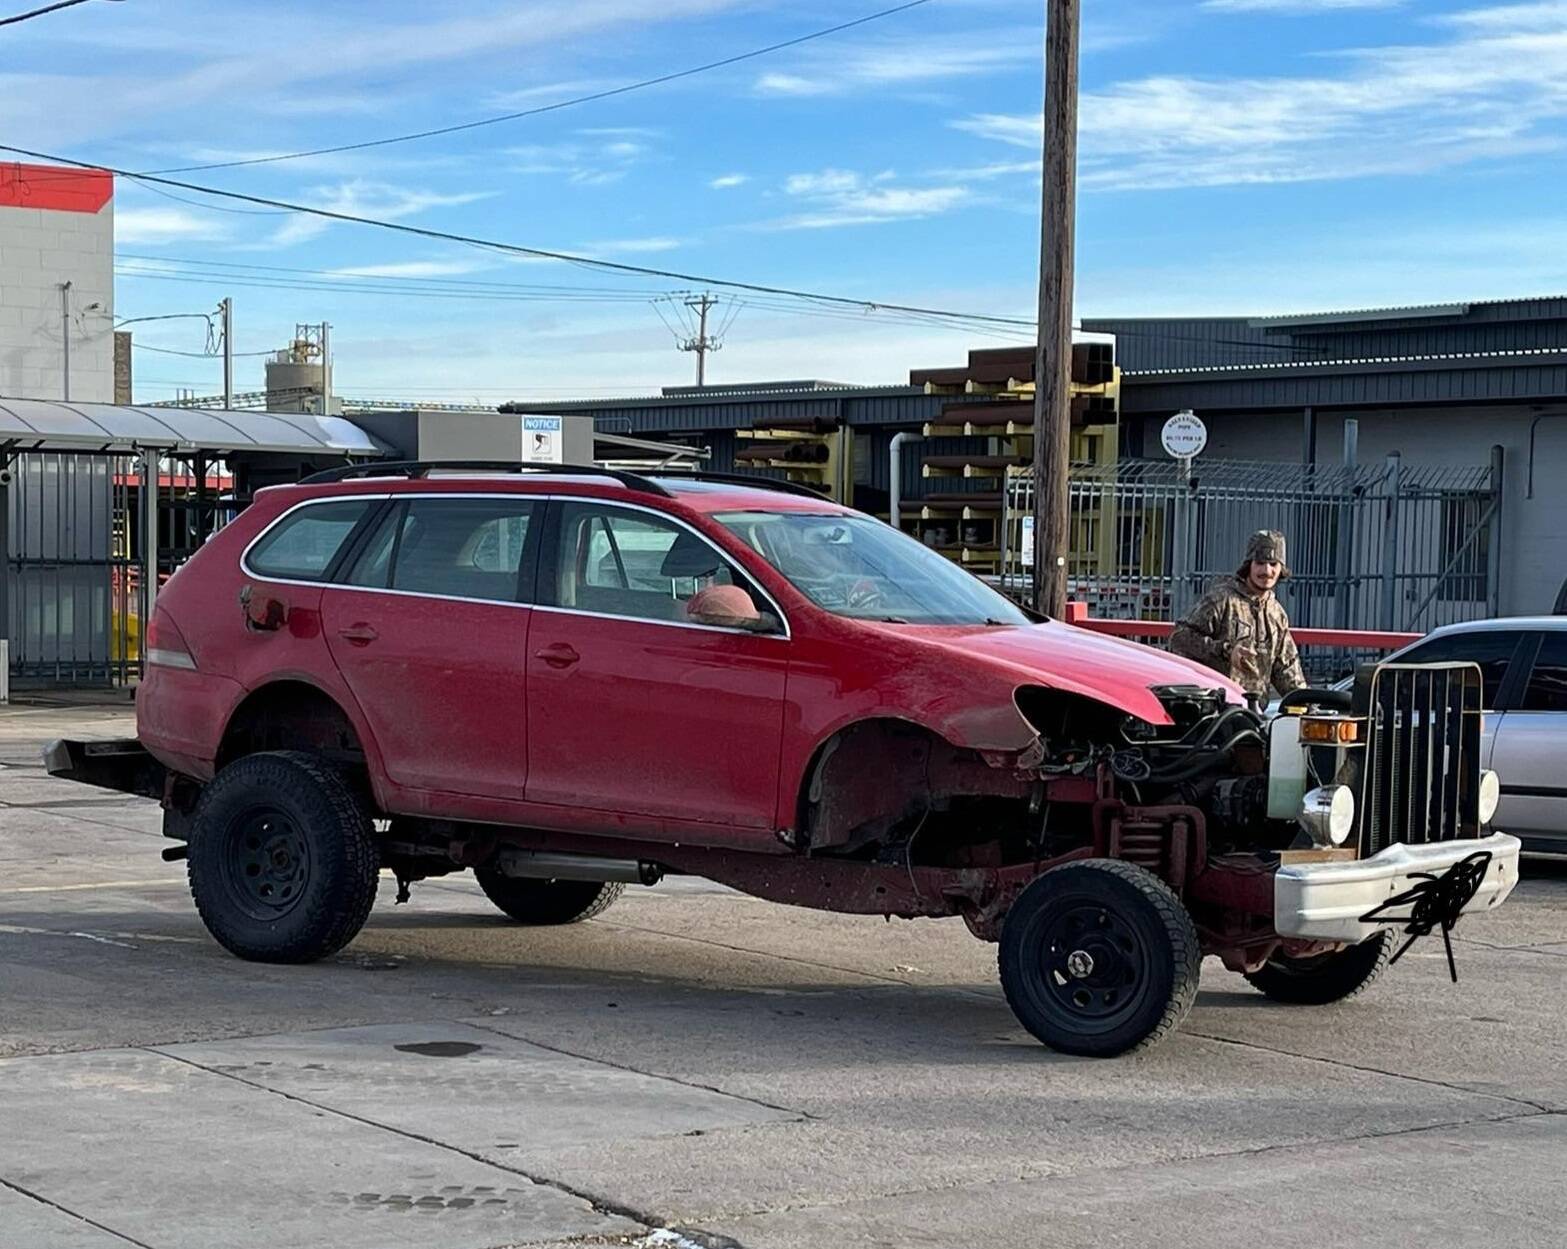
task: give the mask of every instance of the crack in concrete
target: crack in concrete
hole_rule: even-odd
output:
[[[519,1177],[540,1187],[553,1189],[586,1204],[597,1213],[620,1217],[639,1224],[650,1232],[673,1229],[673,1225],[647,1213],[541,1174],[536,1174],[441,1140],[376,1120],[242,1077],[235,1073],[217,1069],[153,1046],[142,1046],[137,1048],[214,1076],[228,1079],[252,1089],[369,1127],[456,1154],[478,1163]],[[725,1241],[714,1249],[744,1249],[737,1242]]]
[[[635,1074],[645,1078],[668,1082],[794,1116],[797,1122],[813,1121],[819,1117],[798,1109],[768,1102],[748,1095],[734,1093],[715,1086],[639,1068],[612,1060],[570,1050],[560,1046],[539,1041],[531,1037],[508,1032],[497,1026],[465,1018],[458,1021],[465,1026],[507,1039],[534,1046],[549,1052]]]
[[[959,985],[941,984],[924,984],[878,973],[747,947],[600,918],[596,922],[606,927],[687,942],[759,958],[774,960],[861,977],[876,984],[894,985],[924,992],[948,993],[981,999],[993,1003],[999,1000],[996,994]]]
[[[1526,953],[1556,957],[1567,957],[1567,950],[1544,948],[1550,945],[1559,945],[1561,942],[1551,942],[1521,945],[1505,945],[1482,941],[1474,938],[1464,938],[1453,936],[1453,942],[1476,946],[1498,952]]]
[[[843,1208],[862,1202],[892,1200],[1012,1184],[1069,1180],[1090,1171],[1095,1175],[1110,1175],[1134,1170],[1141,1174],[1176,1166],[1401,1137],[1468,1127],[1510,1123],[1557,1116],[1567,1112],[1551,1110],[1452,1120],[1438,1123],[1255,1146],[1231,1150],[1218,1150],[1159,1160],[1134,1159],[1112,1165],[1095,1164],[1090,1169],[1031,1169],[999,1179],[966,1179],[876,1194],[872,1197],[854,1196],[832,1201],[804,1203],[719,1212],[706,1217],[728,1219],[763,1217],[776,1214]]]
[[[1565,1113],[1560,1108],[1539,1103],[1526,1098],[1494,1093],[1446,1081],[1354,1063],[1338,1059],[1300,1052],[1220,1035],[1183,1030],[1184,1035],[1198,1037],[1219,1043],[1332,1066],[1364,1073],[1412,1082],[1429,1087],[1436,1087],[1474,1097],[1481,1097],[1530,1108],[1534,1112],[1545,1114]]]
[[[153,1247],[127,1234],[119,1231],[0,1176],[0,1186],[10,1190],[26,1198],[57,1211],[62,1214],[142,1249],[153,1249]]]

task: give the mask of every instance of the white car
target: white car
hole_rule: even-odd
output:
[[[1462,661],[1478,663],[1483,675],[1485,715],[1481,766],[1499,774],[1502,796],[1494,821],[1495,827],[1519,837],[1529,851],[1567,852],[1567,616],[1501,618],[1443,626],[1387,658],[1414,663]],[[1347,678],[1333,688],[1349,689],[1353,678]]]

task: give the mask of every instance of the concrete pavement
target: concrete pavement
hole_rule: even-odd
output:
[[[1556,1246],[1567,1241],[1567,1064],[1567,870],[1537,860],[1503,912],[1459,929],[1460,985],[1450,987],[1439,946],[1418,947],[1358,1004],[1320,1011],[1273,1006],[1211,962],[1187,1028],[1154,1053],[1107,1063],[1043,1051],[1018,1028],[995,986],[994,953],[954,922],[889,922],[779,908],[691,880],[631,891],[598,921],[547,931],[506,924],[465,876],[421,884],[402,908],[385,888],[365,932],[337,958],[303,969],[241,964],[206,938],[176,865],[162,864],[155,807],[54,782],[35,765],[48,736],[128,733],[125,711],[0,709],[0,1249],[219,1245],[487,1248],[505,1245],[738,1244],[746,1248],[963,1244],[1135,1245],[1182,1240],[1222,1249],[1272,1245]]]

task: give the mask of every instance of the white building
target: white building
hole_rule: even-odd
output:
[[[113,400],[113,176],[105,172],[50,166],[0,163],[0,397],[109,402]]]

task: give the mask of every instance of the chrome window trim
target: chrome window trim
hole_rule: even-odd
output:
[[[751,630],[585,611],[578,609],[509,600],[479,599],[417,591],[358,586],[336,581],[280,578],[256,572],[248,563],[252,549],[294,512],[312,506],[364,499],[373,502],[395,499],[518,499],[600,505],[652,515],[686,531],[710,547],[726,563],[737,566],[739,562],[686,520],[660,509],[609,498],[527,491],[399,491],[378,493],[357,492],[320,496],[297,502],[282,512],[248,543],[240,555],[239,568],[249,578],[271,584],[290,585],[532,610],[758,637],[793,640],[790,619],[767,588],[750,571],[742,569],[782,624],[782,633],[761,633]]]

